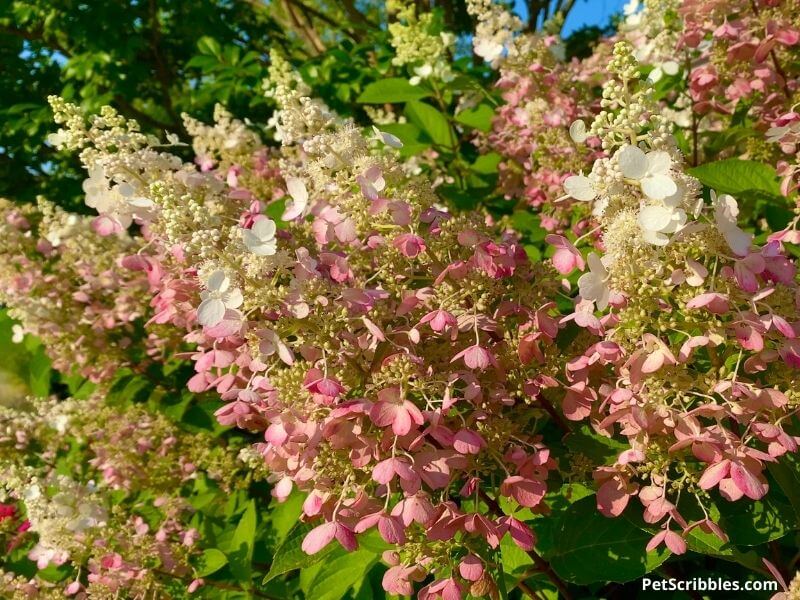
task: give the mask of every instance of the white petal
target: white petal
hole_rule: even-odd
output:
[[[657,231],[643,229],[642,236],[645,241],[653,245],[659,246],[663,246],[667,245],[669,241],[669,237],[666,235]]]
[[[609,290],[603,278],[594,272],[582,274],[578,281],[578,285],[581,297],[584,299],[596,302],[598,309],[602,310],[607,306],[609,297]]]
[[[673,179],[666,175],[659,174],[645,176],[641,181],[642,190],[647,197],[656,200],[662,200],[667,197],[671,196],[677,192],[677,186]]]
[[[263,241],[268,241],[274,238],[276,230],[276,226],[275,222],[268,218],[266,219],[260,219],[253,224],[252,230],[259,239]]]
[[[667,174],[669,171],[671,166],[672,160],[669,154],[664,151],[654,151],[646,154],[647,168],[648,174]]]
[[[401,140],[396,136],[387,132],[382,131],[373,125],[373,129],[377,136],[387,145],[394,148],[402,148],[403,144]]]
[[[663,206],[649,206],[642,209],[639,214],[638,219],[639,223],[644,231],[649,231],[660,232],[667,228],[670,224],[673,214],[672,210]]]
[[[567,194],[573,198],[580,201],[590,201],[594,199],[596,195],[596,193],[588,177],[581,175],[574,175],[567,178],[564,182],[564,188]]]
[[[596,253],[592,252],[587,256],[587,261],[590,271],[598,275],[602,278],[605,278],[607,274],[606,266],[604,262],[605,257],[601,258]]]
[[[276,240],[272,239],[272,240],[263,241],[259,241],[259,243],[248,246],[248,249],[254,254],[258,256],[271,256],[275,254],[277,250],[277,245]]]
[[[306,206],[298,202],[293,202],[287,205],[281,217],[282,221],[291,221],[299,217],[304,213]]]
[[[484,38],[474,40],[474,50],[477,55],[490,62],[501,56],[504,46],[490,39]]]
[[[284,180],[286,181],[287,190],[291,197],[297,202],[301,202],[306,203],[308,200],[308,193],[305,184],[301,179],[294,177],[288,177]]]
[[[647,162],[645,154],[642,150],[635,146],[627,145],[620,150],[617,154],[617,158],[620,169],[624,177],[631,179],[638,180],[645,176],[647,169]]]
[[[197,315],[199,323],[204,326],[212,326],[218,324],[222,319],[225,313],[225,304],[220,300],[216,298],[211,298],[203,301],[198,308]]]
[[[655,83],[659,81],[663,76],[663,72],[661,67],[656,67],[649,73],[648,78],[649,82]]]
[[[737,225],[731,225],[721,230],[722,234],[730,247],[738,256],[746,256],[749,252],[753,236],[754,235],[741,230]]]
[[[206,286],[209,290],[221,293],[224,293],[230,287],[230,281],[225,272],[221,270],[216,270],[208,278]]]
[[[685,225],[687,219],[687,215],[683,209],[675,209],[672,214],[671,219],[667,227],[661,230],[662,233],[674,233],[680,229]]]
[[[668,75],[673,76],[677,74],[679,70],[679,64],[674,61],[665,61],[661,66],[662,70]]]
[[[222,301],[225,307],[233,309],[239,308],[243,302],[243,297],[240,288],[234,288],[222,295]]]
[[[669,207],[673,208],[677,208],[681,206],[683,202],[683,199],[686,193],[686,190],[682,183],[675,181],[677,189],[675,193],[663,199],[664,204]]]
[[[586,128],[585,123],[581,120],[575,120],[571,125],[569,129],[569,134],[572,140],[577,143],[583,143],[587,138]]]

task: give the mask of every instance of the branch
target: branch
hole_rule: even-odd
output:
[[[283,6],[290,18],[294,27],[302,33],[316,53],[319,54],[325,51],[325,47],[315,29],[308,24],[303,22],[303,18],[299,15],[295,9],[295,3],[291,0],[282,0]]]
[[[566,584],[558,576],[547,561],[543,558],[534,550],[529,550],[527,553],[533,561],[538,570],[546,575],[559,591],[560,596],[566,600],[572,600],[572,597]],[[493,513],[498,516],[506,516],[502,509],[495,499],[491,498],[484,490],[479,489],[478,492],[480,496],[488,506]]]
[[[30,41],[42,43],[51,49],[59,52],[68,57],[71,56],[71,52],[64,47],[61,43],[54,39],[46,37],[42,29],[26,30],[17,28],[12,26],[0,25],[0,33],[3,33]]]
[[[178,129],[180,133],[184,137],[188,135],[183,126],[182,120],[176,112],[173,106],[170,90],[171,84],[171,76],[161,52],[161,40],[160,23],[158,17],[158,13],[157,0],[149,0],[149,8],[151,24],[151,50],[155,64],[156,75],[160,85],[164,102],[165,109],[173,121],[178,124]]]

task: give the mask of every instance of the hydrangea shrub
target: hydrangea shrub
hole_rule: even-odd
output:
[[[58,130],[49,140],[57,150],[76,154],[87,174],[82,186],[91,216],[71,214],[41,198],[36,206],[2,202],[4,335],[20,357],[3,386],[9,399],[0,405],[3,478],[0,532],[6,551],[0,588],[8,597],[261,597],[356,598],[415,595],[422,599],[599,597],[649,574],[687,578],[712,574],[776,581],[784,598],[796,596],[799,448],[800,294],[796,264],[800,23],[789,2],[631,1],[615,35],[599,41],[591,57],[567,59],[558,35],[524,32],[520,20],[488,0],[466,3],[477,25],[471,44],[481,75],[452,57],[458,43],[434,13],[418,13],[412,4],[390,3],[394,20],[387,31],[396,76],[369,85],[352,114],[335,111],[282,53],[273,50],[263,93],[275,107],[262,129],[217,106],[211,125],[184,114],[186,137],[152,135],[108,106],[95,116],[56,96],[50,100]]]

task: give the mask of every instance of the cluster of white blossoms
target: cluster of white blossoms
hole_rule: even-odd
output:
[[[269,74],[263,85],[266,96],[275,99],[277,108],[268,122],[268,126],[275,129],[274,139],[285,144],[292,144],[306,139],[308,131],[316,131],[332,125],[338,121],[337,116],[322,100],[310,97],[311,90],[283,56],[276,52],[272,52],[270,61]]]
[[[58,149],[80,150],[81,161],[86,167],[89,175],[83,184],[87,205],[96,209],[100,215],[93,225],[102,234],[118,233],[128,228],[133,221],[148,222],[154,218],[158,209],[149,194],[148,182],[165,170],[178,170],[183,162],[177,157],[158,148],[162,145],[156,137],[141,133],[137,122],[126,119],[109,106],[103,107],[100,114],[90,117],[88,128],[79,108],[54,95],[48,98],[54,113],[54,120],[63,127],[47,140]]]
[[[648,76],[651,82],[656,83],[664,77],[677,75],[681,69],[680,58],[676,56],[675,49],[677,47],[682,28],[677,11],[681,4],[681,0],[629,0],[624,9],[625,18],[619,27],[621,35],[632,42],[636,48],[635,57],[639,62],[653,67]]]
[[[398,66],[408,66],[414,74],[409,81],[416,86],[424,80],[431,79],[447,82],[454,80],[455,75],[450,66],[450,58],[455,42],[455,36],[449,31],[440,31],[441,27],[436,21],[436,15],[432,12],[424,12],[418,15],[415,3],[405,0],[390,0],[386,5],[388,13],[393,13],[393,21],[388,26],[391,46],[396,50],[391,62]]]
[[[494,68],[498,67],[506,55],[511,54],[515,49],[515,38],[522,29],[523,24],[520,18],[491,0],[468,0],[467,7],[469,14],[476,18],[477,22],[473,39],[474,52]]]
[[[79,541],[82,534],[86,534],[91,530],[105,527],[108,519],[108,513],[105,507],[93,497],[98,490],[92,482],[85,486],[63,475],[55,476],[53,481],[41,481],[36,478],[31,479],[23,485],[17,485],[25,479],[24,474],[18,473],[9,475],[5,485],[20,494],[20,498],[24,501],[31,530],[40,536],[38,542],[28,556],[37,562],[39,569],[44,568],[49,564],[62,564],[69,558],[72,547],[83,547]],[[59,490],[51,496],[48,489]]]
[[[603,310],[609,303],[609,271],[618,260],[624,260],[629,247],[663,247],[688,225],[689,215],[697,212],[702,205],[702,198],[698,206],[698,182],[683,172],[682,158],[669,131],[669,125],[657,110],[650,97],[650,85],[639,83],[638,66],[628,43],[620,42],[615,47],[611,70],[618,75],[619,81],[611,80],[603,89],[602,109],[588,130],[583,122],[575,122],[570,129],[571,138],[580,144],[590,136],[599,136],[608,156],[596,160],[589,175],[578,174],[565,179],[564,186],[567,195],[577,200],[593,203],[593,212],[605,230],[604,237],[607,254],[601,259],[593,254],[588,257],[589,271],[580,278],[579,286],[582,299],[595,302],[598,309]],[[614,243],[624,238],[625,244]]]
[[[603,89],[602,109],[588,130],[583,122],[575,122],[570,129],[571,138],[579,144],[591,136],[598,136],[607,155],[595,161],[591,173],[574,175],[565,180],[564,189],[569,197],[593,204],[593,213],[599,221],[606,253],[602,258],[592,253],[587,259],[589,270],[578,281],[581,299],[594,302],[601,311],[608,306],[612,293],[609,283],[614,277],[637,269],[644,270],[658,263],[658,249],[667,246],[673,240],[701,230],[712,224],[737,256],[746,256],[754,236],[741,230],[737,224],[738,207],[735,199],[729,195],[712,193],[713,219],[702,214],[704,205],[699,182],[684,171],[682,157],[669,130],[668,122],[651,99],[652,81],[642,82],[630,43],[620,42],[615,45],[611,69],[620,81],[610,80]],[[633,251],[644,260],[631,261]]]

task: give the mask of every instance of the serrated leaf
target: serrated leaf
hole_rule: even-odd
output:
[[[775,169],[771,166],[755,161],[732,158],[701,165],[688,170],[689,174],[700,180],[704,185],[721,193],[725,193],[733,195],[741,195],[747,192],[760,192],[775,196],[781,196],[780,187]]]
[[[712,556],[728,561],[738,563],[752,570],[759,571],[763,570],[763,565],[760,557],[754,551],[742,552],[729,543],[722,542],[716,535],[702,531],[699,527],[695,527],[685,538],[689,549],[695,552],[705,555]]]
[[[415,125],[426,134],[435,144],[449,148],[456,144],[452,136],[452,132],[446,116],[437,109],[429,104],[417,101],[412,101],[407,103],[405,110],[405,114],[411,123]]]
[[[357,103],[368,104],[401,103],[428,97],[432,95],[430,91],[420,86],[411,85],[408,80],[401,78],[387,78],[368,84],[357,99]]]
[[[309,523],[297,523],[291,530],[284,541],[276,550],[269,571],[263,580],[263,584],[278,576],[290,571],[310,566],[325,559],[340,546],[333,542],[313,555],[306,554],[300,547],[305,536],[316,526]]]
[[[218,549],[212,548],[210,549],[206,549],[198,560],[198,565],[196,571],[197,577],[204,577],[212,574],[220,569],[228,563],[228,559],[226,555]]]
[[[792,506],[777,494],[771,493],[757,501],[751,501],[744,499],[734,502],[721,501],[717,506],[720,512],[722,528],[728,535],[733,544],[747,546],[754,546],[780,538],[798,528],[798,522]]]
[[[355,585],[365,577],[367,573],[378,560],[378,555],[367,550],[362,549],[352,552],[347,552],[340,556],[326,562],[315,578],[307,596],[307,600],[339,600]]]
[[[624,517],[606,518],[597,511],[595,497],[591,496],[578,501],[570,506],[562,515],[560,526],[555,534],[553,554],[550,559],[551,566],[562,578],[577,584],[587,584],[606,581],[625,582],[634,580],[655,569],[666,560],[670,553],[662,546],[651,552],[646,552],[645,547],[652,536]]]

